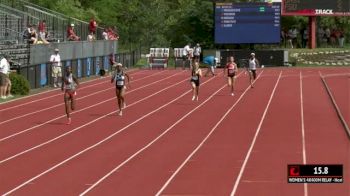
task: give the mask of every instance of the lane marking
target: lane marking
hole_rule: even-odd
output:
[[[241,168],[238,176],[236,180],[232,191],[230,195],[233,196],[235,195],[241,178],[244,171],[247,163],[252,151],[256,141],[261,129],[263,123],[268,110],[274,95],[281,77],[282,73],[282,70],[280,73],[277,81],[272,92],[266,107],[259,124],[257,128],[256,132],[249,149],[244,160],[243,164]]]
[[[57,93],[59,94],[56,94],[46,97],[38,99],[24,103],[9,107],[2,109],[0,109],[0,112],[9,110],[11,109],[20,107],[25,105],[29,105],[29,104],[48,99],[53,98],[51,97],[61,96],[62,93],[60,92]],[[99,79],[104,81],[101,82],[100,82],[90,85],[79,88],[80,90],[83,89],[89,88],[95,86],[105,83],[108,83],[108,81],[106,78],[108,77],[103,78]],[[56,91],[61,91],[61,89],[54,89],[49,92]],[[26,98],[30,98],[28,97],[23,97],[23,99]],[[39,95],[37,94],[33,95],[30,96],[32,96]],[[12,101],[15,101],[19,99],[16,99]],[[8,102],[3,102],[5,103],[9,103],[10,101]],[[43,94],[46,92],[41,93]]]
[[[171,101],[152,111],[143,116],[126,126],[102,140],[95,144],[81,151],[70,157],[50,168],[30,179],[11,190],[5,193],[3,196],[6,196],[12,193],[26,185],[31,182],[59,167],[69,161],[92,149],[107,141],[124,130],[133,125],[139,122],[145,118],[168,106],[169,105],[183,97],[191,92],[192,92],[192,90],[188,90],[181,95]],[[214,77],[204,82],[203,83],[203,84],[207,83],[213,79],[218,77]],[[104,116],[107,116],[116,112],[114,111]]]
[[[21,152],[14,155],[5,159],[0,161],[0,164],[2,164],[21,155],[22,155],[34,150],[49,144],[59,139],[77,131],[78,130],[96,122],[116,112],[114,111],[111,112],[100,117],[87,123],[80,126],[72,130],[58,136],[54,138],[42,143],[38,145]],[[168,87],[158,91],[150,95],[139,100],[128,105],[126,108],[129,108],[135,105],[152,97],[162,92],[188,80],[189,79],[185,79],[172,85]]]
[[[60,103],[53,106],[49,107],[39,110],[32,112],[19,116],[13,118],[0,122],[0,125],[6,123],[28,116],[41,112],[49,110],[60,106],[64,105],[64,103]],[[110,87],[103,90],[97,91],[93,93],[86,95],[82,97],[77,98],[77,100],[79,100],[96,95],[100,93],[108,91],[116,87]],[[151,77],[155,75],[157,75],[161,72],[158,72],[158,73],[147,76],[143,78],[138,79],[133,81],[133,83],[136,82],[140,81],[147,78]],[[63,91],[62,93],[59,95],[63,95]]]
[[[120,164],[101,178],[96,182],[89,188],[80,194],[80,196],[82,196],[86,194],[101,183],[104,180],[110,176],[114,173],[120,168],[126,164],[138,155],[140,154],[147,149],[153,144],[159,140],[160,139],[173,128],[178,124],[199,108],[203,106],[204,104],[210,100],[218,93],[223,89],[226,88],[227,84],[225,84],[220,88],[213,94],[206,99],[206,100],[196,107],[187,113],[173,124],[169,127],[157,137],[150,142],[145,146],[132,155],[127,159],[125,160]],[[239,76],[244,72],[242,72],[237,76]],[[172,172],[174,171],[169,171]]]
[[[182,169],[186,164],[188,161],[189,163],[192,158],[204,144],[207,141],[217,128],[224,120],[228,115],[236,106],[241,100],[248,91],[249,90],[251,89],[250,84],[249,85],[236,101],[226,112],[214,126],[208,134],[202,141],[190,154],[182,163],[171,176],[165,183],[161,188],[156,194],[156,196],[160,196],[161,194],[176,176]],[[258,80],[264,71],[261,71],[256,80],[253,81],[253,85]]]
[[[302,77],[302,73],[300,70],[300,77],[299,75],[300,81],[300,100],[301,118],[301,122],[302,140],[302,145],[303,151],[302,149],[303,157],[303,164],[305,165],[307,163],[306,156],[306,152],[305,135],[304,112],[303,104],[304,106],[303,95],[303,88]],[[304,183],[304,196],[308,196],[308,187],[307,183]]]
[[[61,118],[62,118],[66,117],[65,113],[64,115],[59,116],[43,123],[34,126],[21,131],[5,137],[0,139],[0,142],[2,142],[18,135],[25,133],[29,131],[37,128],[50,123]],[[185,72],[183,71],[178,73],[156,81],[132,90],[126,92],[126,94],[142,89],[165,80],[175,76],[175,75]],[[110,101],[115,100],[115,97],[111,97],[113,98],[108,99],[93,105],[91,105],[82,109],[71,112],[71,114],[73,114],[81,112],[86,110],[92,108]],[[111,87],[114,88],[116,87]]]

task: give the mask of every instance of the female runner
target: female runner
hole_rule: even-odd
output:
[[[79,83],[76,77],[72,74],[72,70],[70,66],[69,66],[67,67],[66,68],[65,73],[62,79],[62,81],[61,90],[64,91],[64,95],[65,109],[67,117],[67,124],[71,124],[70,110],[75,110],[75,103],[76,89],[79,84]],[[70,107],[69,105],[70,102]]]
[[[115,82],[116,88],[116,94],[118,102],[119,112],[119,116],[122,116],[122,109],[126,107],[124,95],[125,95],[125,88],[126,90],[125,81],[125,76],[128,80],[128,84],[130,84],[130,82],[129,75],[126,73],[124,71],[121,63],[117,63],[116,68],[116,70],[113,75],[111,79],[111,83]]]

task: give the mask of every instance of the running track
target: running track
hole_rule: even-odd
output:
[[[349,120],[349,79],[344,79],[344,73],[350,73],[350,68],[326,68],[284,69],[270,68],[259,71],[254,90],[249,88],[247,75],[241,71],[236,81],[236,92],[234,97],[230,96],[223,75],[202,79],[199,101],[192,102],[189,81],[189,71],[171,70],[159,71],[137,70],[130,73],[133,81],[126,95],[127,106],[122,117],[117,116],[113,86],[109,82],[109,78],[98,79],[82,84],[78,92],[77,109],[72,116],[72,125],[64,125],[65,121],[62,92],[54,90],[0,105],[0,195],[239,195],[278,195],[295,196],[350,195],[350,142],[325,89],[320,78],[320,74],[332,76],[327,79],[344,114],[345,118]],[[287,164],[344,164],[344,184],[287,184]]]

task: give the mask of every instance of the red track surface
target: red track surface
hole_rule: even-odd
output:
[[[243,73],[237,79],[235,97],[229,96],[229,91],[222,76],[201,79],[200,101],[192,103],[188,71],[136,71],[131,74],[134,81],[126,97],[127,105],[123,117],[117,117],[113,86],[108,83],[109,78],[96,80],[84,84],[78,92],[79,98],[77,111],[72,115],[73,123],[65,126],[64,108],[62,104],[62,94],[57,90],[0,105],[0,194],[11,193],[15,195],[78,195],[82,193],[93,195],[153,195],[157,194],[184,195],[312,195],[350,195],[350,143],[320,78],[319,70],[323,75],[343,73],[349,69],[341,68],[337,69],[266,69],[260,72],[254,88],[249,89],[247,76]],[[344,164],[344,184],[287,184],[287,164]],[[345,116],[349,121],[349,79],[344,76],[326,78]]]
[[[323,73],[325,76],[325,80],[328,85],[333,96],[339,108],[342,115],[343,115],[344,119],[349,127],[350,127],[350,73],[349,71],[345,71],[339,75],[333,74],[335,75],[324,73]]]

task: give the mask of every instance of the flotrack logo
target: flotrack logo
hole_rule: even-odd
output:
[[[316,13],[314,14],[325,14],[329,15],[333,14],[333,10],[331,9],[316,9],[315,11]]]

